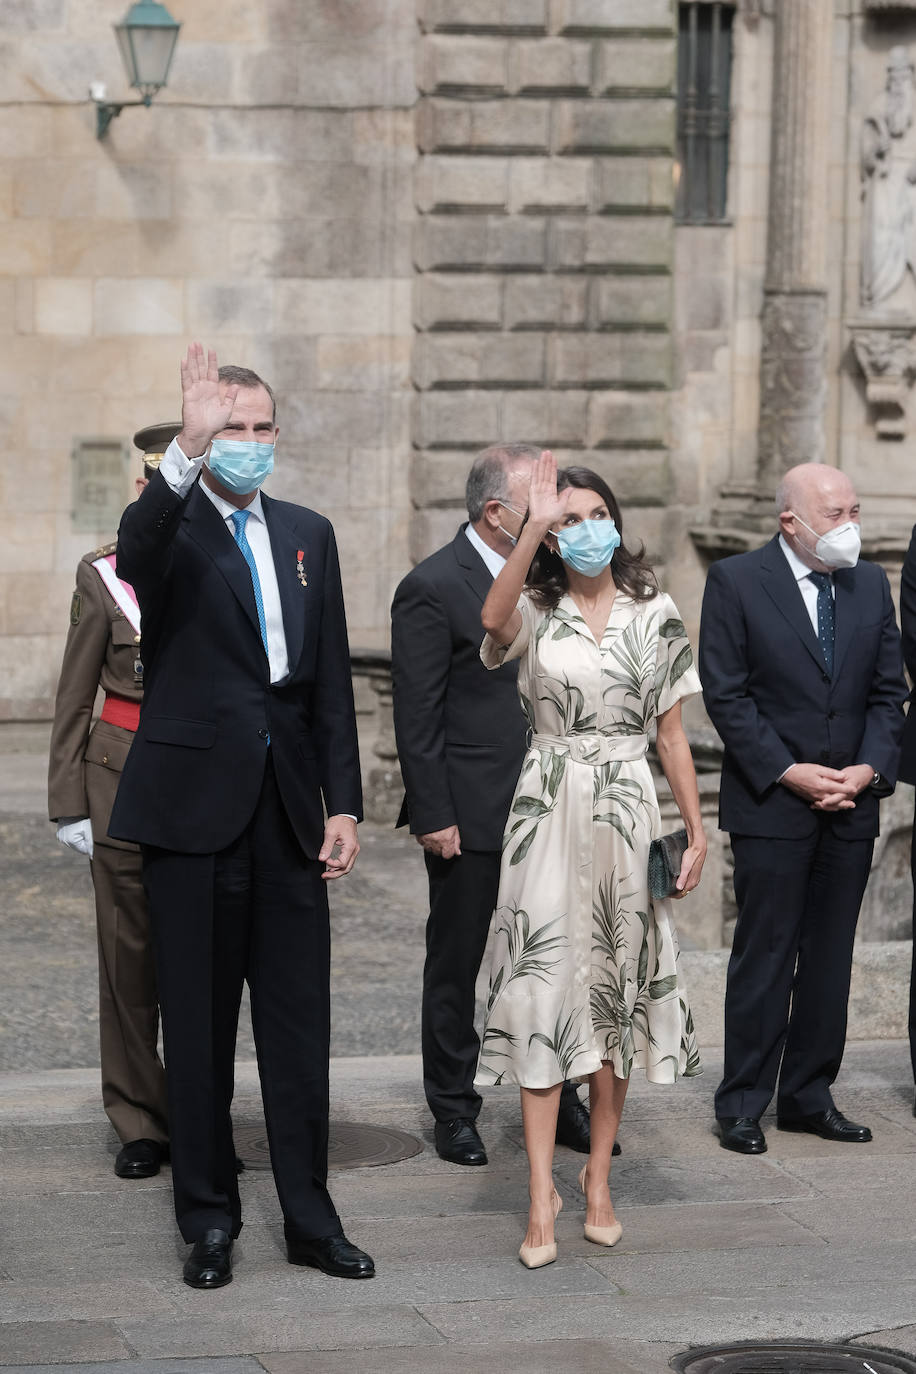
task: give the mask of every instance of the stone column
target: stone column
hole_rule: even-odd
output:
[[[773,493],[783,472],[797,463],[824,459],[823,415],[826,389],[825,364],[827,333],[827,187],[831,61],[834,14],[833,0],[777,0],[774,55],[774,85],[766,275],[762,320],[760,417],[757,479],[761,495]]]

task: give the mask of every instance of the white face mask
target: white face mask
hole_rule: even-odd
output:
[[[809,550],[818,559],[830,568],[854,568],[858,562],[861,546],[860,526],[857,522],[847,521],[819,536],[811,527],[794,512],[789,513],[816,537],[817,541],[814,550]]]
[[[517,544],[518,540],[518,536],[513,535],[500,524],[496,527],[509,539],[513,546]],[[503,508],[511,511],[523,520],[526,513],[517,510],[506,502],[498,501]]]

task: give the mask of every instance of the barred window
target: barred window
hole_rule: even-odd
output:
[[[734,5],[712,0],[695,0],[679,4],[676,191],[675,214],[677,222],[700,224],[719,223],[725,219],[728,161],[730,77]]]

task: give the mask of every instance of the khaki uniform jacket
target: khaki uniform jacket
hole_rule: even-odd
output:
[[[92,562],[115,551],[114,543],[86,554],[78,565],[68,633],[61,667],[50,746],[48,796],[50,819],[90,816],[95,843],[133,851],[137,846],[108,837],[108,825],[123,765],[133,739],[133,732],[100,720],[90,725],[98,688],[138,702],[143,698],[142,677],[134,668],[140,659],[139,637],[107,589]]]

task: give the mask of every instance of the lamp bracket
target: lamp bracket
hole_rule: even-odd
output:
[[[93,96],[92,98],[96,106],[97,116],[97,138],[102,139],[106,136],[109,126],[114,118],[121,114],[122,109],[131,106],[150,106],[152,97],[145,97],[139,100],[114,103],[101,100]]]

